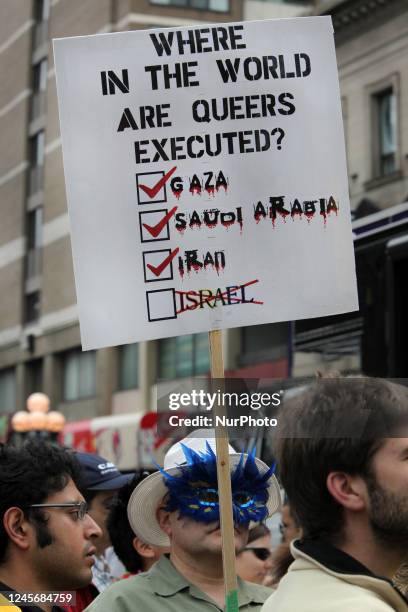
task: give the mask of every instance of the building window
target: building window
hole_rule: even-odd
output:
[[[16,393],[15,372],[13,368],[10,368],[0,371],[0,414],[9,414],[14,412],[17,410],[16,401]]]
[[[41,130],[32,137],[29,141],[29,147],[30,163],[31,167],[43,166],[44,162],[45,142],[45,134],[44,130]]]
[[[33,66],[32,81],[31,111],[30,119],[32,121],[45,114],[46,97],[45,93],[47,85],[47,72],[48,64],[47,59],[44,59]]]
[[[27,213],[27,250],[25,276],[26,281],[37,278],[38,279],[41,275],[42,263],[42,251],[41,247],[42,243],[42,230],[43,210],[41,205],[39,207]],[[35,286],[31,285],[26,286],[26,292],[31,293],[35,290],[37,291],[40,287],[37,285]]]
[[[39,319],[40,313],[40,291],[33,291],[35,292],[28,293],[25,297],[25,322],[28,324],[33,323]]]
[[[390,88],[375,95],[376,115],[377,123],[378,161],[378,176],[386,176],[395,172],[396,168],[397,140],[397,126],[396,103],[396,98],[392,88]]]
[[[187,335],[164,339],[159,342],[158,354],[159,356],[158,364],[159,378],[169,380],[202,374],[206,374],[209,370],[210,366],[209,346],[207,333],[200,333],[202,334]]]
[[[49,20],[50,8],[50,0],[35,0],[34,11],[34,18],[37,23],[40,22]]]
[[[26,363],[25,382],[25,396],[27,397],[33,393],[42,391],[43,364],[42,359],[37,359]]]
[[[278,360],[288,357],[289,328],[287,323],[273,323],[271,324],[257,325],[241,328],[242,349],[240,357],[240,364],[246,366]]]
[[[42,207],[39,207],[34,210],[29,212],[27,215],[27,246],[29,250],[36,249],[40,248],[42,244],[42,227],[43,211]]]
[[[33,137],[29,139],[29,160],[30,164],[28,194],[31,195],[41,190],[43,186],[44,156],[45,152],[45,133],[43,129],[34,135]]]
[[[207,10],[217,12],[229,12],[230,6],[230,0],[151,0],[151,4],[189,8],[203,10]]]
[[[32,85],[33,93],[42,92],[46,91],[47,81],[47,70],[48,64],[47,59],[43,59],[33,66],[33,80]]]
[[[33,50],[36,50],[47,42],[48,30],[48,24],[50,13],[50,0],[35,0],[34,5],[34,15],[35,25],[33,33]]]
[[[95,396],[96,390],[96,355],[94,351],[83,352],[80,350],[74,350],[65,354],[62,359],[63,401],[72,401]]]
[[[138,344],[130,344],[119,347],[119,361],[118,384],[119,390],[126,390],[133,389],[138,387],[138,375],[139,353],[139,348]]]

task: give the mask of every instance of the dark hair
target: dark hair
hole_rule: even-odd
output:
[[[248,544],[260,538],[271,534],[270,529],[263,523],[259,523],[254,527],[249,530],[248,540],[247,544]]]
[[[44,503],[49,496],[64,489],[70,477],[78,487],[80,475],[80,469],[72,453],[54,445],[43,442],[29,441],[19,448],[9,445],[0,445],[0,564],[5,562],[9,543],[9,539],[3,524],[3,518],[6,511],[13,506],[23,509],[26,517],[35,524],[39,546],[44,547],[52,542],[52,537],[46,528],[47,520],[41,510],[27,508],[30,504]]]
[[[302,528],[304,536],[317,536],[329,538],[341,537],[343,524],[343,508],[329,493],[325,482],[330,472],[341,471],[367,478],[371,476],[371,459],[382,445],[385,438],[400,435],[401,427],[408,424],[408,389],[381,379],[367,378],[319,379],[307,391],[283,404],[278,419],[279,430],[274,445],[281,480],[290,502],[292,513]]]
[[[90,507],[93,500],[96,496],[97,494],[102,492],[100,490],[96,490],[84,489],[81,485],[80,490],[80,491],[88,505],[88,507]]]
[[[143,480],[144,476],[138,474],[128,483],[123,486],[119,491],[113,503],[108,516],[107,523],[107,527],[113,548],[117,556],[126,568],[128,572],[136,573],[144,570],[143,558],[134,548],[132,543],[135,535],[130,526],[127,514],[127,506],[131,495],[136,486]]]
[[[272,578],[272,583],[270,586],[277,588],[280,581],[286,574],[291,564],[294,560],[293,556],[292,556],[289,544],[285,543],[281,543],[278,548],[274,552],[272,558],[272,562],[273,564],[271,572]]]
[[[282,511],[285,506],[288,510],[289,515],[292,520],[293,520],[294,524],[297,529],[300,529],[300,525],[297,518],[292,509],[291,505],[287,496],[286,491],[284,494],[284,500],[282,504],[281,513],[282,515]]]

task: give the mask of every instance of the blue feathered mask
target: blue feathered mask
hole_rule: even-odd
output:
[[[178,510],[181,516],[189,517],[199,522],[209,523],[215,521],[219,521],[219,511],[216,455],[207,441],[205,452],[197,452],[181,444],[187,463],[179,467],[180,473],[176,475],[169,474],[164,469],[160,469],[169,492],[166,503],[166,511],[173,511]],[[268,515],[267,505],[269,480],[274,472],[275,464],[262,475],[255,461],[255,448],[245,457],[243,452],[239,461],[231,473],[231,483],[233,502],[233,518],[236,525],[248,524],[250,521],[259,522],[265,519]]]

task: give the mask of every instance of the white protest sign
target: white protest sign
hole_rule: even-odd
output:
[[[82,341],[85,349],[211,330],[342,313],[358,308],[340,97],[331,19],[327,17],[302,18],[129,32],[54,40],[54,47],[63,153]]]

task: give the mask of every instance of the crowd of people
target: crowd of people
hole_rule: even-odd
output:
[[[366,378],[346,379],[320,379],[299,395],[284,404],[279,415],[279,433],[274,440],[275,467],[269,467],[251,450],[242,454],[229,447],[239,612],[408,612],[407,590],[408,500],[408,437],[404,437],[408,423],[408,388],[383,380]],[[0,604],[5,611],[128,612],[225,610],[225,601],[215,439],[213,433],[201,431],[173,445],[166,454],[163,467],[151,474],[121,474],[115,465],[94,454],[81,453],[42,442],[29,442],[18,448],[4,444],[0,449]],[[267,520],[277,512],[281,513],[281,544],[273,550]],[[64,600],[63,593],[75,594],[70,601]],[[282,487],[286,495],[282,505]]]

